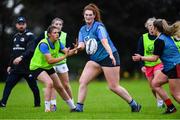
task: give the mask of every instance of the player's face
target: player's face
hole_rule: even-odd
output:
[[[27,25],[25,24],[27,23],[19,22],[21,23],[16,23],[16,27],[19,32],[24,32],[24,30],[25,30]]]
[[[153,35],[154,33],[153,34],[154,25],[153,27],[153,22],[149,22],[147,27],[149,34]]]
[[[56,41],[59,39],[59,30],[57,29],[53,29],[51,33],[49,35],[51,40]]]
[[[84,15],[85,22],[90,25],[94,22],[95,16],[92,10],[85,10]]]
[[[63,26],[62,21],[56,21],[51,25],[57,27],[59,29],[59,33],[61,31],[62,27]]]

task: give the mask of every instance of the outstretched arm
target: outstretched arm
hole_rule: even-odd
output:
[[[134,54],[134,56],[132,56],[133,61],[141,61],[139,60],[146,61],[153,62],[158,60],[159,56],[158,55],[146,56],[142,56],[139,54]]]
[[[108,40],[104,38],[104,39],[101,40],[102,44],[106,50],[109,55],[110,59],[111,59],[113,64],[116,65],[116,61],[114,57],[111,49],[108,43]]]
[[[63,60],[67,57],[67,54],[65,54],[65,55],[61,57],[55,58],[53,56],[52,57],[50,53],[46,53],[48,54],[45,54],[45,57],[48,63],[48,64],[52,64],[57,63]]]

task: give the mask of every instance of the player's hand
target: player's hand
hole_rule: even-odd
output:
[[[75,43],[73,43],[74,48],[77,48],[78,46],[78,41],[76,37]]]
[[[140,61],[141,59],[141,55],[139,54],[134,54],[134,56],[132,56],[133,61]]]
[[[141,70],[144,74],[146,71],[146,67],[144,65],[141,69]]]
[[[66,52],[65,53],[65,57],[68,57],[70,54],[70,48],[67,48]]]
[[[115,65],[116,65],[116,61],[113,55],[109,55],[110,59],[112,60],[112,64]]]
[[[10,74],[11,67],[9,65],[7,68],[7,73]]]
[[[78,42],[77,37],[75,41],[77,42],[73,43],[74,49],[74,54],[77,54],[79,50],[78,46]]]
[[[17,65],[22,61],[22,57],[20,57],[22,56],[18,57],[13,60],[13,64]]]

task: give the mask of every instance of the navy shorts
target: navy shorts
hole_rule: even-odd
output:
[[[180,64],[176,64],[178,65],[174,66],[174,68],[173,68],[168,71],[166,71],[162,70],[163,73],[169,77],[167,78],[173,79],[180,78]]]
[[[97,62],[100,66],[105,67],[113,67],[120,66],[120,58],[118,52],[117,51],[113,53],[113,55],[116,61],[116,65],[114,65],[113,66],[112,61],[109,57],[110,56],[108,56],[102,60]]]
[[[40,68],[39,68],[35,70],[31,70],[31,73],[34,79],[38,79],[37,78],[41,72],[46,71],[48,74],[49,75],[56,73],[55,72],[54,68],[52,68],[48,70]]]

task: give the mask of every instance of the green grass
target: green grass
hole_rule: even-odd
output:
[[[41,108],[33,108],[33,98],[32,93],[27,85],[27,83],[23,82],[18,83],[13,90],[9,98],[8,103],[6,108],[0,108],[0,119],[180,119],[180,108],[179,104],[172,99],[176,106],[178,110],[176,113],[168,115],[163,115],[162,113],[166,109],[158,109],[156,106],[156,102],[152,94],[148,85],[147,81],[143,80],[138,80],[140,81],[135,80],[131,81],[126,80],[122,80],[121,85],[126,88],[136,101],[137,100],[142,106],[142,111],[139,113],[131,113],[129,105],[119,97],[111,92],[108,88],[106,82],[98,81],[90,83],[87,97],[85,103],[85,108],[83,113],[70,113],[68,107],[64,101],[58,96],[57,99],[58,108],[56,112],[46,113],[45,114],[44,110],[43,85],[39,83],[39,87],[41,92]],[[78,82],[74,81],[71,83],[73,91],[75,101],[77,100]],[[0,83],[0,96],[2,96],[2,92],[4,87],[4,83]],[[165,89],[169,92],[167,84],[165,85]]]

